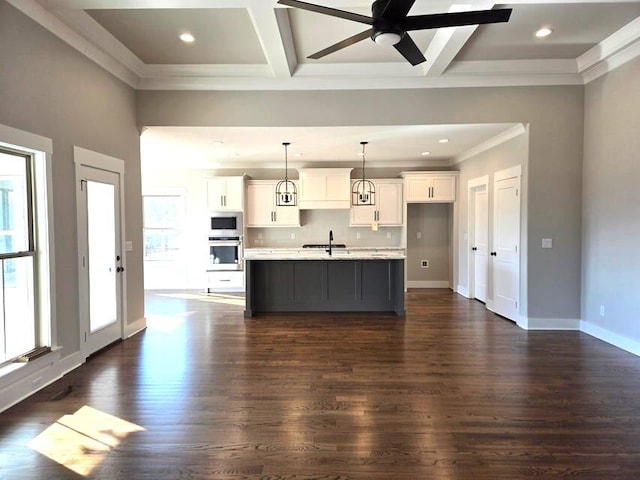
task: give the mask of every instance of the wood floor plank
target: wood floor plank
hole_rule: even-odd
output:
[[[580,479],[640,479],[640,359],[579,332],[526,331],[486,310],[483,304],[443,290],[417,290],[406,293],[407,318],[373,314],[282,314],[243,318],[242,297],[191,292],[150,292],[147,299],[148,330],[92,356],[86,364],[0,415],[0,480],[27,479],[202,479],[327,480],[576,478]]]

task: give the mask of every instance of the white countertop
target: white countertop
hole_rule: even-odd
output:
[[[248,248],[244,249],[244,259],[247,260],[378,260],[401,259],[406,258],[405,249],[394,247],[355,247],[337,248],[333,249],[331,257],[324,249],[306,248],[291,248],[265,247],[263,248]]]

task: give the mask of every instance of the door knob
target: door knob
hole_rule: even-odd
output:
[[[117,267],[116,270],[116,272],[122,272],[126,269],[123,267]]]
[[[490,255],[493,256],[497,256],[497,252],[491,252]]]
[[[477,251],[477,247],[472,247],[472,251]]]

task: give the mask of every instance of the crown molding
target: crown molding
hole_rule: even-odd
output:
[[[640,16],[605,39],[599,44],[589,50],[576,59],[578,68],[584,79],[585,84],[609,72],[640,55]]]
[[[452,165],[463,162],[497,146],[522,134],[526,131],[523,124],[518,124],[493,137],[454,157],[450,163]]]

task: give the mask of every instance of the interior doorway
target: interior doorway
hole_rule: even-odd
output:
[[[471,297],[483,302],[487,301],[488,268],[489,248],[489,214],[488,191],[488,175],[468,181],[469,217],[469,244],[470,248],[469,255],[469,293]]]

